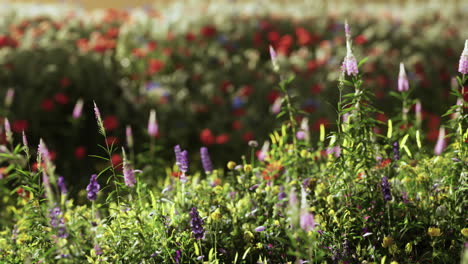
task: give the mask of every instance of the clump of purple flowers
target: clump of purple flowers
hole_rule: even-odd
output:
[[[59,189],[62,194],[66,194],[67,192],[67,190],[64,178],[63,176],[59,176],[57,182],[58,187]]]
[[[206,147],[201,147],[200,152],[202,165],[204,169],[204,171],[208,174],[209,174],[213,171],[213,167],[212,162],[209,155],[208,150]]]
[[[465,41],[465,46],[460,58],[459,65],[459,67],[458,71],[462,74],[468,74],[468,40]]]
[[[183,150],[180,154],[178,164],[179,162],[178,168],[179,166],[180,171],[184,173],[185,174],[188,170],[189,163],[188,156],[188,152],[187,150]]]
[[[387,202],[391,200],[392,198],[390,188],[390,183],[388,182],[388,178],[384,176],[382,179],[381,184],[383,196],[385,202]]]
[[[55,229],[57,229],[57,233],[58,237],[63,238],[64,238],[68,237],[68,233],[66,232],[64,218],[63,220],[63,215],[59,207],[55,207],[55,208],[49,210],[50,221],[50,225]]]
[[[87,196],[90,201],[95,201],[97,198],[97,194],[100,188],[100,186],[98,182],[97,181],[97,175],[95,174],[93,174],[90,179],[90,182],[87,187],[86,190],[88,192]]]
[[[195,238],[198,239],[203,239],[205,234],[205,232],[203,228],[203,223],[204,225],[202,218],[200,217],[196,207],[193,207],[189,213],[191,218],[190,223],[191,228]]]

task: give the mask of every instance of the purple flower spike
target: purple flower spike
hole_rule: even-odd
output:
[[[439,129],[439,133],[437,142],[435,146],[434,151],[435,155],[441,155],[445,148],[446,148],[447,144],[445,138],[445,129],[446,128],[442,127]]]
[[[464,49],[460,58],[458,71],[462,74],[468,74],[468,40],[466,40]]]
[[[398,141],[395,141],[393,144],[393,145],[394,161],[398,161],[400,158],[399,144]]]
[[[156,112],[153,108],[150,112],[150,116],[148,122],[148,127],[147,129],[148,133],[151,137],[155,137],[157,136],[159,131],[157,122],[156,113]]]
[[[179,169],[185,174],[188,170],[189,162],[188,158],[188,154],[187,150],[183,150],[180,154],[179,165]]]
[[[392,199],[390,187],[390,182],[389,184],[388,179],[387,177],[383,177],[381,183],[382,190],[384,201],[387,202],[391,200]]]
[[[277,54],[273,47],[270,44],[269,48],[270,56],[273,66],[273,70],[277,72],[279,70],[279,66],[277,60]]]
[[[126,186],[133,187],[136,183],[135,171],[133,169],[126,156],[126,154],[124,148],[122,148],[123,158],[123,169],[124,181]]]
[[[97,176],[98,175],[94,174],[92,176],[91,174],[90,182],[86,189],[87,193],[88,192],[87,196],[90,201],[95,201],[97,198],[97,194],[100,188],[100,186],[98,182],[97,181]]]
[[[209,155],[208,150],[206,147],[202,147],[200,150],[201,159],[203,168],[204,168],[205,173],[210,174],[213,170],[213,166]]]
[[[302,210],[300,217],[300,226],[304,231],[308,232],[313,230],[315,226],[315,223],[313,214],[306,211],[307,210]]]
[[[349,25],[346,19],[345,21],[345,26],[344,24],[345,31],[345,35],[347,39],[350,39],[351,38],[351,34]]]
[[[176,165],[179,166],[181,157],[181,153],[182,151],[180,145],[177,145],[174,147],[174,151],[176,159]]]
[[[205,232],[203,228],[203,219],[200,217],[196,207],[193,207],[189,213],[191,218],[190,223],[191,228],[195,238],[198,239],[203,239],[205,235]]]
[[[359,74],[358,67],[356,59],[353,54],[351,48],[351,42],[349,41],[347,41],[347,54],[343,62],[342,69],[348,76],[352,76],[351,75],[355,76]]]
[[[401,92],[408,91],[409,89],[409,84],[405,69],[404,64],[402,63],[400,63],[400,70],[398,80],[398,91]]]
[[[66,184],[65,183],[64,178],[63,176],[59,176],[57,182],[57,184],[61,193],[64,194],[68,193],[67,192]]]
[[[75,120],[76,119],[80,118],[82,113],[83,105],[84,104],[83,99],[80,98],[76,103],[73,110],[72,116]]]

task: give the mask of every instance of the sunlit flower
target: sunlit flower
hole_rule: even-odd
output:
[[[430,227],[428,230],[428,235],[432,237],[438,237],[442,235],[440,228],[434,227]]]

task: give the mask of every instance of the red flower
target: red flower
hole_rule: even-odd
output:
[[[253,140],[254,137],[253,132],[249,131],[245,133],[244,133],[242,137],[243,137],[243,140],[247,142],[251,140]]]
[[[211,145],[215,142],[215,138],[210,129],[203,129],[201,133],[200,134],[200,138],[201,142],[205,145]]]
[[[216,138],[216,143],[219,144],[224,144],[228,142],[230,138],[228,134],[226,133],[225,133],[218,135]]]
[[[323,86],[320,84],[316,84],[312,86],[311,89],[311,93],[313,94],[317,94],[321,93],[322,89],[323,91]]]
[[[280,95],[280,92],[278,91],[270,91],[267,96],[267,99],[270,104],[273,104]]]
[[[367,43],[367,40],[365,36],[363,35],[359,35],[355,37],[355,43],[358,43],[356,44],[361,45]]]
[[[60,104],[64,105],[68,103],[69,101],[69,99],[65,94],[61,93],[57,93],[54,97],[55,101]]]
[[[112,165],[114,168],[114,169],[118,170],[122,170],[122,161],[123,163],[122,157],[118,154],[113,154],[111,157],[111,161]]]
[[[83,146],[79,146],[77,147],[76,148],[74,154],[76,159],[78,160],[82,160],[86,155],[86,148]]]
[[[268,31],[268,41],[273,44],[277,43],[280,39],[280,34],[278,32],[274,31],[270,31],[269,33]]]
[[[282,166],[280,162],[276,161],[275,162],[269,163],[266,168],[262,171],[262,176],[264,180],[270,180],[278,178],[280,174],[284,171],[284,167]]]
[[[253,93],[253,89],[250,85],[246,85],[242,87],[239,92],[241,96],[246,96],[246,97],[251,95]]]
[[[149,50],[150,52],[155,50],[157,47],[157,42],[153,41],[150,41],[147,45],[148,52]]]
[[[76,41],[76,45],[79,50],[83,52],[87,52],[89,49],[89,40],[85,38],[82,38]]]
[[[161,61],[156,59],[150,59],[148,63],[148,74],[150,74],[151,75],[156,73],[163,69],[164,65],[165,64]]]
[[[217,31],[215,27],[210,25],[206,25],[208,26],[205,26],[201,29],[200,34],[205,37],[214,37],[212,36],[216,35]]]
[[[23,131],[27,131],[29,125],[27,120],[17,120],[12,123],[12,130],[17,133],[21,133]]]
[[[296,28],[295,32],[298,40],[299,45],[308,45],[311,43],[312,37],[311,39],[311,34],[305,29],[301,27],[297,28]]]
[[[109,131],[115,130],[119,126],[119,122],[116,116],[112,115],[113,116],[108,116],[103,119],[103,125],[106,130]]]
[[[118,37],[119,33],[119,28],[115,27],[108,29],[107,34],[106,34],[108,38],[110,38],[114,39]]]
[[[383,113],[379,113],[377,114],[376,115],[376,120],[380,121],[384,123],[386,123],[388,119],[386,115]]]
[[[44,111],[49,112],[53,110],[54,108],[54,101],[51,99],[44,99],[41,104],[41,109]]]
[[[66,77],[63,77],[60,81],[60,85],[63,89],[64,88],[68,87],[71,83],[70,79]]]
[[[194,34],[190,32],[188,33],[187,33],[185,37],[186,41],[190,41],[188,42],[195,40],[196,37],[195,34]]]

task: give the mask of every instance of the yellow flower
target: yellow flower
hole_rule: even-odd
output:
[[[221,219],[222,217],[222,215],[218,207],[212,214],[211,212],[210,218],[215,221],[217,221]]]
[[[385,249],[386,248],[392,245],[393,243],[393,238],[391,237],[384,237],[382,245]]]
[[[393,261],[389,264],[398,264],[398,262],[397,261]]]
[[[428,230],[428,232],[429,236],[434,237],[438,237],[442,235],[440,228],[434,227],[430,227]]]
[[[463,228],[461,231],[461,233],[464,235],[462,236],[468,237],[468,228]]]
[[[230,170],[233,170],[237,164],[233,161],[229,161],[227,164],[227,168]]]
[[[248,164],[247,163],[244,167],[244,172],[248,173],[252,171],[252,165]]]

